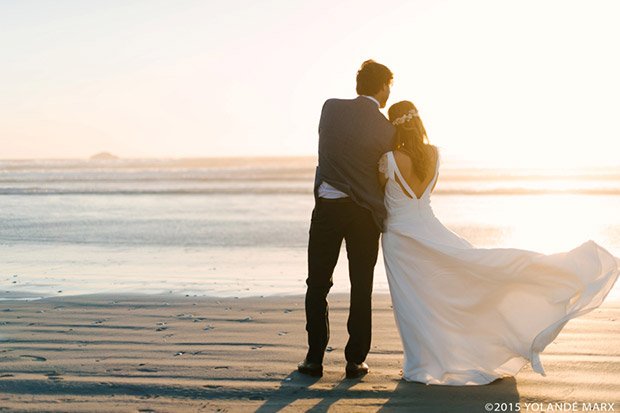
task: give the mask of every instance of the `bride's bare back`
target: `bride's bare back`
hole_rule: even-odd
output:
[[[426,172],[424,181],[420,179],[414,171],[412,159],[405,153],[399,150],[394,150],[393,152],[396,163],[406,183],[419,200],[425,192],[428,186],[433,180],[438,160],[438,152],[434,146],[430,145],[425,145],[425,149],[430,159]],[[409,193],[403,186],[398,177],[396,175],[395,179],[408,197],[412,197]],[[382,185],[384,185],[387,180],[383,174],[380,174],[379,177]]]

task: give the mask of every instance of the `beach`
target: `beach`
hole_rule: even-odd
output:
[[[516,378],[506,378],[485,386],[473,387],[429,386],[401,381],[402,350],[388,295],[375,293],[373,307],[373,344],[367,360],[372,372],[360,379],[344,379],[344,350],[346,340],[347,294],[335,294],[330,297],[332,335],[325,361],[325,374],[320,380],[296,373],[296,364],[305,356],[306,340],[304,325],[303,296],[227,298],[182,296],[170,294],[150,295],[107,294],[49,298],[40,300],[7,300],[0,302],[0,411],[63,412],[93,411],[112,412],[176,412],[180,411],[239,412],[353,411],[358,412],[484,412],[486,403],[493,403],[498,410],[519,407],[521,411],[585,411],[581,407],[615,403],[615,412],[620,408],[620,301],[608,299],[600,308],[569,323],[540,357],[548,375],[540,376],[526,365]],[[581,410],[559,410],[557,403],[578,405]],[[549,410],[549,403],[556,404],[554,410]]]

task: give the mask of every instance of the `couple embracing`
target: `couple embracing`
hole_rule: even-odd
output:
[[[315,202],[309,234],[307,291],[305,301],[309,351],[298,369],[301,373],[319,377],[323,374],[322,362],[330,334],[327,296],[332,284],[332,275],[344,239],[347,253],[351,288],[348,327],[349,338],[345,350],[347,378],[361,377],[369,372],[366,359],[371,343],[371,305],[374,267],[377,259],[380,235],[394,313],[404,349],[403,379],[430,384],[449,385],[483,385],[505,376],[514,376],[528,362],[536,372],[545,373],[538,356],[558,334],[569,319],[582,315],[599,306],[613,286],[620,271],[620,260],[591,240],[568,252],[548,255],[521,249],[478,249],[445,227],[434,215],[430,198],[439,174],[439,154],[437,148],[429,143],[421,118],[413,102],[402,101],[390,106],[387,120],[378,109],[385,108],[394,74],[385,66],[370,60],[363,63],[357,74],[357,99],[331,99],[324,103],[319,125],[319,153],[315,184]]]

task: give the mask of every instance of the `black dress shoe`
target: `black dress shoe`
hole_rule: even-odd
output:
[[[348,361],[346,368],[346,377],[349,378],[357,378],[365,375],[369,372],[369,368],[367,364],[363,362],[360,364],[349,362]]]
[[[298,370],[300,373],[315,377],[322,377],[323,373],[323,368],[322,364],[309,362],[305,360],[298,364]]]

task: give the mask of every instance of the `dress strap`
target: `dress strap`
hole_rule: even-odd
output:
[[[394,156],[393,152],[392,151],[388,153],[388,155],[394,172],[400,183],[401,188],[404,189],[411,198],[418,199],[418,198],[415,194],[411,189],[402,175],[399,169]]]

